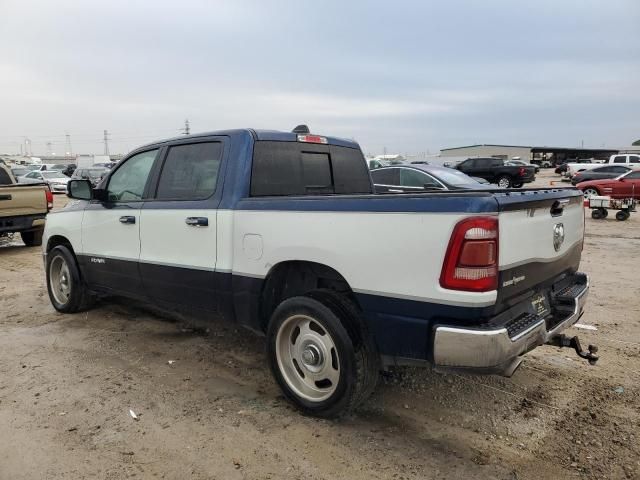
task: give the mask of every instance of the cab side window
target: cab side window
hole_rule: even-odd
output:
[[[142,200],[144,191],[149,175],[151,169],[157,155],[158,150],[156,149],[137,154],[125,161],[113,174],[110,178],[107,190],[107,197],[109,202],[125,202],[138,201]]]
[[[211,196],[216,188],[218,174],[222,153],[222,143],[218,142],[201,143],[175,146],[170,147],[160,176],[156,199],[165,200],[203,200]]]
[[[625,156],[617,156],[613,158],[613,163],[627,163],[626,158]]]

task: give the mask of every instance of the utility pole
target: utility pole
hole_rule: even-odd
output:
[[[187,119],[185,119],[185,125],[183,129],[180,129],[183,131],[184,135],[189,135],[190,133],[190,127],[189,120]]]
[[[109,155],[109,145],[108,147],[109,134],[107,130],[106,129],[103,131],[104,151],[104,155]]]
[[[72,148],[70,135],[67,131],[65,134],[66,142],[66,155],[72,155]]]
[[[51,155],[52,153],[52,143],[53,142],[50,141],[46,142],[46,143],[48,155]]]

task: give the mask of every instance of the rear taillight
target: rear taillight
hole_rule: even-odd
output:
[[[53,195],[48,185],[45,189],[45,195],[47,206],[47,211],[50,211],[53,207]]]
[[[525,176],[526,174],[526,169],[524,167],[520,167],[519,171],[519,175],[521,176]]]
[[[440,285],[447,289],[481,292],[497,289],[498,279],[498,246],[499,242],[498,219],[494,217],[473,217],[461,221],[455,226],[451,237],[444,261],[440,279]]]

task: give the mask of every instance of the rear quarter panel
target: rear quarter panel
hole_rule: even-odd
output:
[[[469,214],[461,213],[320,212],[235,210],[233,214],[233,240],[232,269],[234,274],[262,278],[278,263],[295,260],[315,262],[331,267],[343,276],[355,292],[367,294],[452,305],[469,305],[475,307],[490,305],[495,302],[496,292],[472,293],[440,289],[439,280],[443,261],[454,225]]]

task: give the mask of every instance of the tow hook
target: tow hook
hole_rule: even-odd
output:
[[[598,347],[590,344],[588,347],[588,351],[584,351],[577,336],[569,337],[564,334],[560,334],[551,338],[547,343],[551,345],[563,348],[563,347],[567,347],[575,349],[577,355],[584,359],[588,360],[589,364],[595,365],[599,358],[597,354],[598,350]]]

